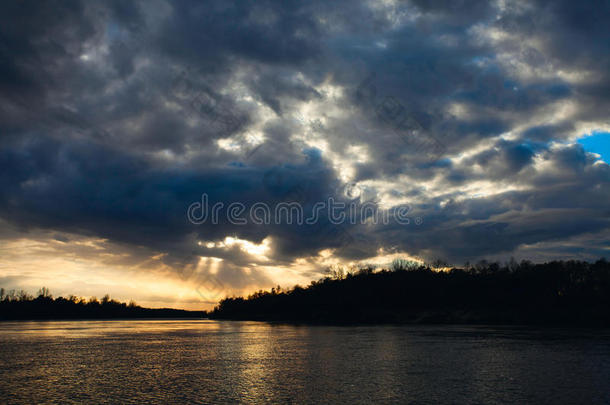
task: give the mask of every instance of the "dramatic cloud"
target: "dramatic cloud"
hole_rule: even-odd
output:
[[[491,1],[199,2],[143,2],[5,2],[0,8],[0,208],[2,250],[0,282],[18,288],[49,280],[65,262],[44,266],[50,257],[77,258],[83,263],[66,271],[73,282],[56,287],[83,294],[100,294],[104,286],[129,298],[135,294],[124,286],[141,278],[165,280],[174,287],[163,293],[152,287],[138,295],[143,301],[165,306],[178,290],[178,306],[212,304],[218,295],[280,284],[287,285],[319,277],[330,263],[384,262],[398,255],[428,260],[439,258],[457,264],[483,258],[595,258],[607,254],[610,237],[610,167],[587,143],[587,153],[577,140],[590,135],[610,137],[610,28],[604,19],[610,12],[610,2]],[[256,204],[300,203],[307,219],[328,198],[364,210],[372,208],[391,217],[408,212],[408,221],[335,222],[326,210],[314,223],[236,223],[225,216],[230,203],[241,203],[248,209]],[[186,210],[204,194],[211,205],[224,203],[219,221],[189,222]],[[73,288],[80,280],[98,280],[95,288]],[[114,282],[99,283],[100,274],[107,274]]]

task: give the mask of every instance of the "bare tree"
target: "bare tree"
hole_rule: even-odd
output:
[[[47,287],[43,287],[39,289],[38,294],[38,298],[52,298],[52,294],[51,296],[50,291]]]

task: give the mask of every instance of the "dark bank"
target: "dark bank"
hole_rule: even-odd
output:
[[[305,288],[298,286],[285,291],[279,287],[266,291],[259,291],[245,298],[241,297],[225,298],[209,315],[213,319],[276,321],[337,324],[377,323],[452,324],[510,324],[610,326],[610,265],[604,258],[594,263],[578,261],[555,261],[538,265],[525,261],[505,264],[480,262],[476,265],[441,270],[404,261],[396,261],[391,269],[375,271],[371,268],[363,268],[351,273],[338,273],[312,283]]]
[[[36,297],[31,296],[23,291],[16,293],[12,291],[6,292],[4,288],[0,289],[0,320],[56,320],[79,319],[116,319],[185,318],[202,318],[206,315],[206,311],[193,311],[165,308],[143,308],[134,302],[126,303],[119,302],[106,295],[100,300],[94,297],[88,300],[74,296],[53,298],[48,289],[43,287],[39,291]]]

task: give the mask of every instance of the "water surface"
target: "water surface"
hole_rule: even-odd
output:
[[[610,403],[610,331],[456,326],[378,326],[344,327],[273,325],[264,323],[196,320],[124,320],[126,321],[0,322],[0,403],[181,403],[219,403],[234,402],[257,403],[310,403],[314,402],[379,403]]]

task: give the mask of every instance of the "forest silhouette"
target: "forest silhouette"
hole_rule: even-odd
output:
[[[610,326],[610,262],[601,259],[594,263],[579,261],[555,261],[542,264],[534,264],[528,261],[518,263],[513,260],[503,265],[482,261],[474,265],[467,264],[462,268],[451,267],[440,261],[424,265],[412,261],[396,260],[389,269],[379,270],[369,266],[349,269],[339,266],[330,268],[327,276],[305,287],[297,286],[286,290],[278,286],[268,291],[260,290],[246,297],[226,297],[211,312],[144,308],[132,302],[126,303],[119,302],[106,295],[100,300],[94,297],[87,299],[74,296],[53,298],[47,288],[41,288],[35,297],[23,291],[6,291],[0,287],[0,320],[41,319],[184,318],[201,318],[309,323],[344,324],[365,323],[464,323]]]
[[[504,265],[482,261],[473,266],[468,264],[462,268],[450,268],[441,262],[429,266],[403,260],[395,261],[390,269],[381,270],[365,267],[350,272],[341,267],[331,269],[329,276],[313,282],[305,288],[298,286],[284,291],[279,286],[268,291],[259,291],[247,297],[234,297],[223,299],[208,316],[215,319],[251,320],[317,323],[470,323],[610,326],[610,264],[603,258],[594,263],[579,261],[557,261],[541,264],[534,264],[528,261],[518,263],[513,260]]]
[[[163,308],[143,308],[132,301],[127,304],[115,300],[106,295],[100,300],[94,297],[87,299],[74,296],[53,298],[48,289],[43,286],[35,297],[28,294],[24,291],[16,292],[12,290],[7,292],[4,288],[0,288],[0,320],[30,320],[53,319],[111,319],[134,318],[201,318],[206,315],[206,311],[191,311]]]

